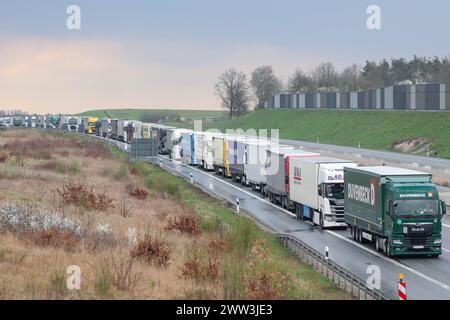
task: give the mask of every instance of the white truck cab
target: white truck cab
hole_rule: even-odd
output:
[[[340,227],[346,227],[344,216],[344,167],[356,167],[357,163],[345,160],[320,156],[321,157],[299,158],[293,158],[290,163],[290,177],[291,199],[295,205],[295,211],[298,217],[302,219],[306,218],[312,220],[315,225],[319,225],[321,228]]]

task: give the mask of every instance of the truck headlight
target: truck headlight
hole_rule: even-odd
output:
[[[442,240],[440,239],[436,239],[435,241],[434,239],[434,244],[441,244],[442,242]]]
[[[393,240],[393,244],[398,245],[399,245],[403,244],[402,240]]]
[[[324,215],[324,220],[329,221],[333,220],[332,219],[332,217],[328,215]]]

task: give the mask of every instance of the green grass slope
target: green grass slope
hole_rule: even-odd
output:
[[[415,138],[424,138],[429,142],[431,155],[444,158],[450,158],[450,112],[428,112],[378,111],[328,110],[299,110],[279,109],[277,110],[259,110],[235,119],[216,122],[212,125],[205,125],[205,127],[214,127],[221,130],[241,128],[245,130],[250,128],[259,129],[279,129],[281,138],[309,141],[315,141],[319,138],[320,143],[324,143],[357,147],[360,141],[362,148],[382,150],[394,150],[394,145],[402,141]],[[418,147],[415,151],[413,146],[409,152],[419,154],[427,153]]]
[[[175,110],[153,109],[103,109],[99,110],[92,110],[88,111],[78,114],[78,116],[90,116],[102,118],[107,117],[107,113],[111,118],[122,119],[130,119],[139,120],[142,114],[159,116],[157,115],[165,116],[169,116],[173,115],[186,118],[187,119],[193,119],[209,117],[219,118],[224,116],[225,112],[221,111],[207,110]]]

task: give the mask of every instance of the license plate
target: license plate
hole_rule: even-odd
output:
[[[419,246],[415,245],[417,246],[413,246],[413,249],[422,249],[425,247],[423,246]]]

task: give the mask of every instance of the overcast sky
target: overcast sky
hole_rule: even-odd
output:
[[[317,63],[330,60],[340,69],[354,62],[361,64],[366,60],[379,60],[383,58],[422,56],[449,56],[450,44],[448,33],[450,29],[450,2],[446,0],[419,1],[405,0],[368,1],[364,0],[267,1],[261,0],[173,0],[147,1],[82,0],[78,1],[46,0],[0,0],[0,109],[17,107],[33,112],[78,112],[94,108],[165,108],[218,109],[219,102],[213,94],[214,84],[219,74],[230,66],[248,73],[260,64],[272,65],[276,73],[285,81],[297,66],[309,72]],[[381,30],[369,30],[366,25],[368,5],[377,4],[381,9]],[[67,30],[67,6],[75,4],[81,8],[81,30]]]

